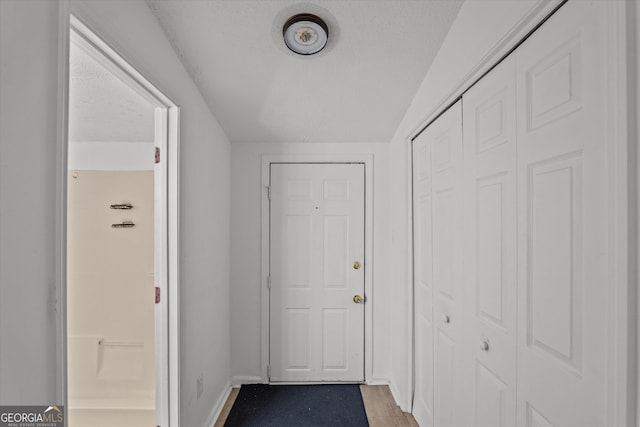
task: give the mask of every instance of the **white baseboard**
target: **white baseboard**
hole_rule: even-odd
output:
[[[401,409],[404,412],[410,412],[410,408],[408,408],[404,406],[399,398],[400,394],[397,388],[393,382],[389,381],[388,384],[389,388],[394,399],[396,403]]]
[[[266,383],[261,376],[232,376],[231,379],[231,384],[233,387],[240,386],[246,384],[257,384]]]
[[[210,427],[214,425],[218,418],[231,392],[232,388],[231,383],[227,383],[220,396],[213,407],[210,415],[207,420],[203,427]]]
[[[369,378],[366,382],[367,385],[389,385],[390,383],[389,379],[388,378],[384,378],[380,377],[378,378]]]

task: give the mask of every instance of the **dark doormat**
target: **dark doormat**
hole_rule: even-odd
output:
[[[224,425],[228,427],[246,426],[257,427],[287,427],[310,426],[369,427],[359,385],[272,385],[256,384],[242,386],[226,421]]]

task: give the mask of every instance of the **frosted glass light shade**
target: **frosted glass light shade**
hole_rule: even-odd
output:
[[[286,46],[294,52],[303,55],[312,55],[322,50],[325,46],[328,40],[328,29],[324,21],[315,15],[309,14],[299,14],[290,18],[285,24],[283,28],[283,35]]]

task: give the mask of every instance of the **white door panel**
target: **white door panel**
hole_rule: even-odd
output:
[[[353,299],[356,294],[364,296],[364,166],[360,164],[271,164],[270,235],[270,351],[271,381],[364,381],[364,305],[355,303]],[[360,268],[354,268],[355,261],[360,262]]]
[[[519,220],[518,337],[518,420],[520,425],[561,426],[606,426],[607,360],[607,217],[606,124],[604,111],[606,87],[604,42],[606,38],[602,17],[606,13],[605,2],[584,1],[568,3],[516,51],[518,114],[518,214]]]
[[[413,414],[421,426],[456,426],[459,422],[459,409],[461,390],[459,336],[460,293],[462,260],[459,221],[460,221],[461,183],[460,177],[462,154],[461,103],[457,102],[413,141],[414,182],[414,223],[415,313],[415,376]]]
[[[491,371],[488,367],[478,360],[476,360],[474,376],[473,377],[474,385],[473,396],[475,401],[470,408],[473,412],[473,423],[468,425],[479,427],[504,427],[513,426],[515,410],[515,397],[513,393],[514,384],[508,385],[501,379],[504,375],[500,376]]]
[[[460,374],[462,352],[460,348],[461,312],[460,302],[462,279],[462,248],[460,223],[462,186],[460,177],[462,156],[462,107],[460,101],[449,109],[425,131],[432,140],[433,154],[432,160],[433,216],[433,263],[435,346],[434,416],[436,426],[454,426],[459,424],[462,385]]]
[[[481,426],[515,426],[516,408],[516,279],[516,169],[515,62],[513,57],[509,57],[464,95],[463,101],[464,113],[464,248],[465,293],[464,306],[464,375],[469,384],[463,411],[466,425]]]
[[[435,411],[435,425],[442,427],[454,427],[458,425],[455,418],[458,413],[460,408],[458,404],[460,379],[458,368],[456,361],[459,355],[459,350],[456,342],[438,328],[437,327],[436,332],[437,339],[435,345],[436,352],[435,375],[436,394],[434,399]]]
[[[434,426],[434,352],[433,329],[433,275],[432,224],[432,185],[431,178],[432,174],[431,143],[430,134],[428,129],[413,142],[413,172],[414,176],[413,191],[414,221],[414,253],[415,283],[414,287],[415,345],[415,387],[413,409],[413,415],[420,425],[424,427]]]

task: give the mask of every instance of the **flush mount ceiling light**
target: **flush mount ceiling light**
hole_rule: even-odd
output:
[[[320,18],[312,14],[297,14],[288,19],[284,25],[283,30],[283,35],[286,46],[295,53],[302,55],[310,55],[320,52],[325,46],[328,39],[328,28],[325,22]]]

